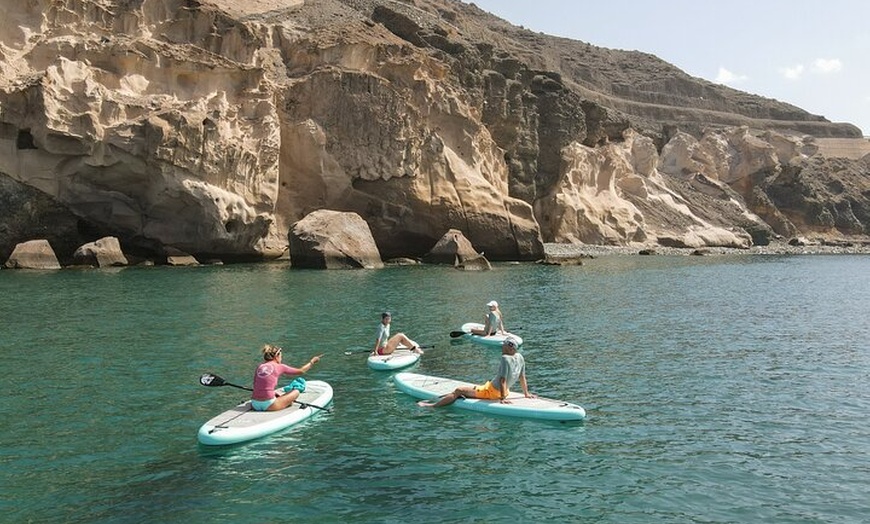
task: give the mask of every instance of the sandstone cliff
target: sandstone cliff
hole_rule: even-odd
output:
[[[63,262],[80,244],[109,235],[119,238],[126,252],[154,255],[173,249],[226,260],[274,257],[286,251],[289,227],[315,209],[354,211],[367,221],[383,258],[424,255],[447,230],[459,229],[490,259],[539,259],[545,242],[748,246],[776,234],[860,238],[868,234],[868,158],[832,158],[819,153],[821,139],[834,139],[855,151],[864,147],[858,128],[831,122],[798,108],[692,78],[651,55],[605,49],[522,30],[459,1],[443,0],[24,0],[8,5],[0,30],[0,252],[4,260],[19,241],[48,238]]]

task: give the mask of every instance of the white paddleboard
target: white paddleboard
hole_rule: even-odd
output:
[[[414,364],[419,361],[421,355],[408,349],[396,349],[393,353],[385,355],[370,355],[367,360],[367,363],[370,368],[376,370],[393,370],[403,368]]]
[[[586,415],[585,409],[578,405],[558,400],[540,397],[527,399],[521,392],[512,391],[508,397],[510,404],[504,404],[496,400],[461,398],[452,404],[459,408],[491,414],[544,420],[571,421],[583,420]],[[469,387],[475,384],[452,379],[405,372],[395,374],[393,379],[398,389],[416,398],[427,400],[434,400],[453,391],[458,387]]]
[[[473,342],[483,345],[497,347],[501,347],[505,339],[509,336],[513,338],[517,341],[519,346],[521,346],[523,342],[522,337],[508,332],[503,332],[488,336],[484,336],[472,334],[471,333],[473,329],[483,329],[485,325],[481,323],[468,322],[462,325],[461,330],[466,333],[465,337],[470,339]]]
[[[214,417],[201,426],[197,436],[200,443],[207,445],[223,445],[243,442],[269,435],[299,423],[323,411],[313,406],[326,407],[333,399],[333,389],[328,383],[317,380],[307,380],[305,390],[296,400],[310,406],[301,405],[296,402],[286,409],[277,411],[254,411],[249,400]]]

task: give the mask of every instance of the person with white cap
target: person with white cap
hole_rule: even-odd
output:
[[[525,363],[522,354],[517,352],[518,346],[517,340],[508,335],[502,345],[502,354],[498,369],[494,378],[482,385],[458,387],[452,392],[443,396],[436,401],[419,401],[418,405],[424,407],[441,407],[451,404],[460,398],[470,398],[494,400],[498,400],[502,403],[511,403],[507,398],[510,393],[510,388],[519,380],[525,398],[535,398],[535,395],[529,392],[525,371]]]
[[[485,323],[483,329],[477,328],[471,330],[472,334],[483,336],[490,336],[498,333],[502,333],[506,332],[503,322],[503,317],[497,301],[492,300],[486,304],[489,309],[485,318]]]
[[[401,344],[419,354],[423,353],[418,344],[412,340],[403,333],[398,333],[392,336],[390,335],[391,313],[387,312],[382,312],[381,321],[378,326],[377,337],[376,342],[371,354],[374,355],[387,355],[393,353],[398,347]]]

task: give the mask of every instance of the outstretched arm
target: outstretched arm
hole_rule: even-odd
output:
[[[526,398],[536,398],[536,395],[529,392],[526,376],[524,372],[520,376],[520,381],[522,389]]]
[[[314,366],[312,365],[318,363],[323,355],[323,354],[312,357],[305,365],[303,365],[300,369],[304,372],[302,373],[306,373]]]
[[[508,391],[505,377],[501,377],[499,380],[500,402],[503,403],[511,403],[507,398]]]

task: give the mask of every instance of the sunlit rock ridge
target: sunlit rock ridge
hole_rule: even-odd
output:
[[[831,122],[793,106],[694,78],[649,54],[606,49],[519,29],[468,4],[449,0],[21,0],[7,4],[0,28],[0,253],[4,260],[19,242],[47,238],[62,262],[84,243],[110,235],[119,239],[125,251],[149,256],[173,250],[224,260],[268,259],[286,252],[292,225],[317,209],[358,213],[368,225],[382,257],[422,256],[450,229],[460,230],[490,260],[541,258],[545,241],[616,245],[720,246],[745,247],[779,237],[802,235],[834,240],[865,238],[870,227],[867,143],[855,125]]]

